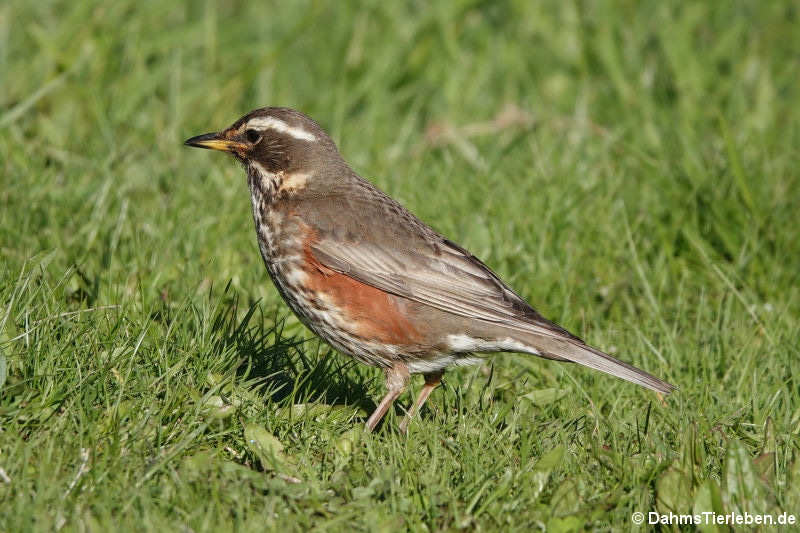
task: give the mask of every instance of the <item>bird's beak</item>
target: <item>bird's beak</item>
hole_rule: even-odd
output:
[[[245,144],[227,139],[220,133],[209,133],[193,137],[185,141],[184,145],[203,148],[230,152],[241,151],[248,147]]]

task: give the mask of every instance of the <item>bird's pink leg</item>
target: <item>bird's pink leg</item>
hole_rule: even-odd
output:
[[[369,432],[373,431],[394,401],[405,389],[409,380],[409,374],[407,366],[402,363],[397,363],[391,367],[385,369],[387,392],[375,410],[366,422],[366,428]]]
[[[441,371],[436,374],[425,374],[425,382],[417,398],[415,403],[400,423],[399,428],[401,432],[406,433],[411,419],[422,407],[435,387],[439,385],[444,372]]]

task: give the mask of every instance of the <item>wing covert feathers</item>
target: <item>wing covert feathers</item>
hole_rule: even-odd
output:
[[[313,198],[303,204],[305,220],[313,220],[311,250],[316,259],[329,268],[379,289],[462,317],[500,325],[524,343],[530,344],[533,350],[583,365],[662,393],[672,392],[674,386],[590,346],[563,328],[545,319],[483,263],[464,249],[443,237],[381,191],[374,189],[369,200],[352,196],[334,200],[342,204],[335,218],[322,215],[325,211],[315,209]],[[380,224],[365,226],[363,220],[381,220]],[[362,180],[361,187],[374,188]]]

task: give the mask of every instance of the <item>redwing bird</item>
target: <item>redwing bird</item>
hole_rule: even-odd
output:
[[[185,141],[186,145],[229,152],[246,168],[258,245],[271,279],[290,308],[307,327],[339,351],[363,363],[385,370],[387,393],[365,424],[372,431],[408,383],[410,374],[422,373],[426,381],[414,405],[400,425],[404,431],[411,416],[419,410],[448,367],[471,364],[481,360],[474,353],[505,351],[527,353],[554,360],[575,362],[662,393],[672,392],[674,386],[590,346],[560,326],[545,319],[484,264],[465,249],[439,234],[394,200],[354,172],[339,153],[335,144],[314,120],[299,112],[288,108],[271,107],[254,110],[220,132],[196,136]]]

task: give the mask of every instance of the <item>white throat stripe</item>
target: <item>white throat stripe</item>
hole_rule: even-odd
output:
[[[274,117],[256,117],[251,119],[246,123],[246,127],[258,130],[271,129],[284,133],[301,140],[310,141],[315,141],[316,137],[311,133],[301,128],[293,127],[281,120]]]

